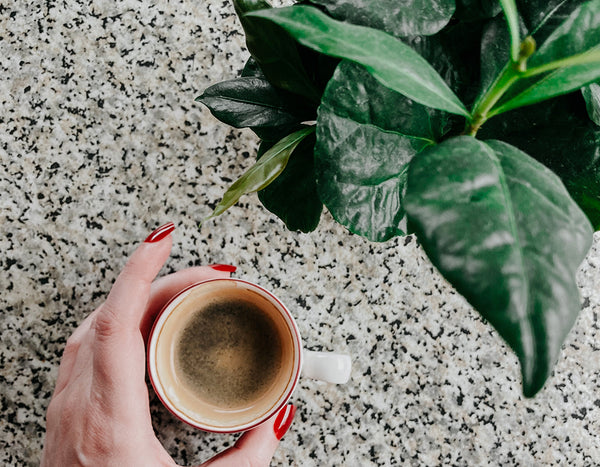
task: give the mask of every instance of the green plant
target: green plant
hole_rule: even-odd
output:
[[[591,245],[593,230],[600,228],[600,86],[593,83],[600,79],[600,1],[414,0],[409,8],[394,0],[308,0],[283,8],[273,8],[264,0],[234,0],[251,56],[240,77],[211,86],[198,98],[218,119],[233,126],[251,128],[261,140],[257,164],[232,186],[212,215],[219,215],[243,194],[257,190],[260,201],[292,230],[312,231],[318,224],[323,206],[348,230],[377,242],[413,232],[436,268],[497,330],[520,359],[524,395],[531,398],[548,379],[563,342],[581,307],[574,274]]]

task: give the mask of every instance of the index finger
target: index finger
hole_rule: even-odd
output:
[[[124,333],[129,333],[137,331],[148,302],[152,283],[168,257],[172,246],[171,232],[175,229],[173,222],[160,227],[150,234],[131,256],[115,282],[105,302],[97,314],[95,321],[95,330],[100,338],[109,338]]]

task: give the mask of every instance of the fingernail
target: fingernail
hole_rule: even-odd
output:
[[[155,230],[145,239],[144,243],[154,243],[159,241],[163,239],[173,232],[175,226],[173,222],[168,223],[163,225]]]
[[[235,266],[224,264],[216,264],[208,266],[217,271],[219,271],[232,273],[237,270],[237,267]]]
[[[294,415],[296,411],[296,406],[289,404],[281,409],[276,418],[274,424],[274,429],[275,435],[278,440],[281,440],[282,438],[288,430],[293,420]]]

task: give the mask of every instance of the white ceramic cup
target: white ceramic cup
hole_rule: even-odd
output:
[[[169,301],[157,317],[149,338],[147,355],[149,377],[157,395],[165,407],[179,419],[196,428],[206,431],[222,433],[230,433],[246,431],[264,422],[289,402],[301,374],[328,382],[342,384],[349,380],[351,369],[350,356],[340,354],[303,350],[302,341],[295,321],[288,309],[270,292],[258,285],[239,279],[228,278],[204,281],[186,288]],[[263,394],[250,402],[235,406],[224,407],[201,399],[175,371],[174,354],[178,336],[190,317],[209,300],[218,300],[223,296],[249,300],[265,312],[276,326],[281,346],[282,364],[273,382]]]

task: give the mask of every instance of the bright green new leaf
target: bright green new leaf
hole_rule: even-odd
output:
[[[279,176],[265,188],[258,192],[258,198],[265,207],[281,219],[289,230],[307,232],[313,231],[318,225],[324,205],[320,200],[317,191],[315,179],[314,160],[315,133],[313,133],[305,138],[292,153],[285,168]],[[271,142],[262,142],[259,151],[259,158],[273,146]]]
[[[267,19],[282,27],[300,43],[321,53],[350,60],[363,66],[379,81],[385,86],[404,95],[417,102],[427,106],[465,116],[470,116],[464,105],[430,64],[411,48],[399,40],[379,30],[349,24],[334,20],[314,7],[299,5],[289,7],[256,11],[248,14],[247,17]]]
[[[517,62],[519,57],[520,43],[519,21],[517,8],[514,0],[500,0],[500,3],[505,14],[511,39],[511,58],[513,62]]]
[[[410,164],[405,200],[408,218],[429,258],[444,276],[496,329],[518,356],[521,366],[524,396],[531,397],[540,390],[549,376],[556,361],[562,344],[580,311],[580,299],[574,275],[592,243],[592,230],[588,220],[571,198],[558,177],[551,171],[518,149],[500,141],[481,142],[466,135],[450,139],[421,153]]]
[[[526,71],[522,74],[521,78],[492,111],[489,116],[495,115],[515,108],[533,104],[566,93],[571,92],[600,78],[600,0],[592,0],[577,7],[564,22],[551,33],[535,53],[528,59]]]
[[[578,56],[572,61],[577,64],[558,69],[536,82],[502,104],[496,107],[490,112],[490,116],[496,115],[517,108],[533,104],[564,94],[574,91],[588,84],[600,79],[600,47],[592,50]]]
[[[578,5],[576,1],[567,5],[562,2],[553,9],[547,9],[541,4],[534,8],[527,2],[519,2],[519,8],[532,14],[530,19],[543,34],[537,30],[531,31],[537,40],[546,39],[538,43],[538,50],[527,59],[527,68],[504,94],[489,114],[491,116],[518,107],[528,105],[576,90],[580,87],[594,80],[594,62],[598,61],[594,51],[600,43],[600,0],[595,0]],[[482,80],[489,82],[491,75],[498,72],[504,65],[502,58],[502,48],[506,47],[506,39],[494,24],[490,24],[482,40]],[[559,20],[563,21],[556,27],[550,29],[549,25]],[[565,19],[566,12],[570,15]],[[501,52],[494,55],[494,51]]]
[[[278,177],[285,168],[291,154],[301,141],[307,136],[315,131],[314,127],[308,127],[297,131],[283,138],[264,154],[260,160],[235,182],[231,186],[226,192],[212,213],[206,220],[216,217],[224,212],[236,203],[242,195],[262,190]]]

